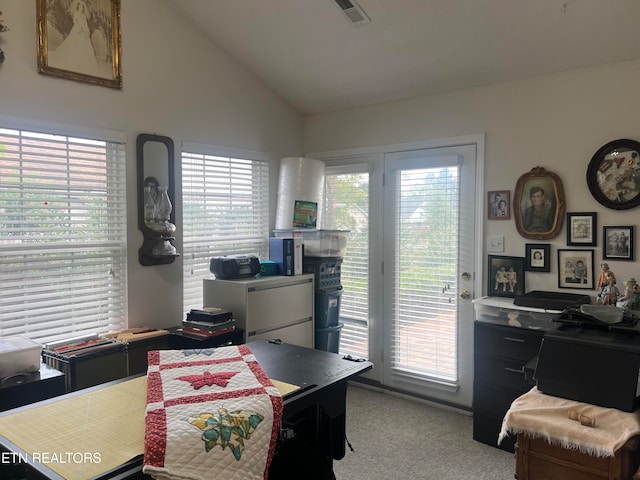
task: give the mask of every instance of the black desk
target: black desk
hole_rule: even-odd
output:
[[[282,441],[283,445],[297,441],[302,441],[311,446],[325,462],[324,467],[331,469],[331,460],[343,458],[345,451],[345,409],[347,380],[374,367],[369,361],[359,362],[345,360],[338,354],[285,344],[274,344],[262,341],[248,343],[261,366],[271,378],[301,387],[300,389],[284,396],[283,427],[290,427],[295,436],[290,440]],[[115,469],[100,475],[99,479],[151,478],[141,473],[142,459],[141,455]],[[30,461],[24,466],[26,479],[61,479],[61,477],[45,465]],[[51,400],[4,412],[0,415],[4,416],[27,409],[33,409],[46,402],[53,402],[127,380],[125,379],[70,393]],[[2,436],[0,431],[0,452],[8,452],[24,458],[25,452]],[[284,447],[282,453],[276,452],[269,478],[287,478],[280,469],[277,457],[284,458],[288,450]],[[312,478],[314,475],[303,475],[297,470],[294,478]],[[308,465],[309,472],[317,474],[316,465]],[[114,416],[118,407],[114,405]]]

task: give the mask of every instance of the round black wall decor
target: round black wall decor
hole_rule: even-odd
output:
[[[608,143],[601,147],[594,155],[589,164],[586,177],[588,187],[592,195],[599,203],[608,208],[618,210],[630,209],[640,205],[640,142],[627,139],[620,139]]]

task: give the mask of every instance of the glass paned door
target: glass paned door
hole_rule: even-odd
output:
[[[465,301],[459,297],[463,291],[472,291],[472,277],[461,273],[474,271],[475,232],[475,145],[398,152],[385,155],[384,210],[384,321],[384,385],[461,404],[470,404],[472,387],[470,371],[473,315],[470,294]]]

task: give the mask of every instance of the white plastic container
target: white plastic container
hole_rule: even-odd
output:
[[[345,230],[300,229],[276,229],[273,236],[282,238],[291,237],[299,233],[302,237],[304,246],[304,256],[315,257],[344,257],[346,253],[347,240],[349,231]]]
[[[550,329],[554,324],[552,320],[563,312],[556,310],[548,310],[537,308],[520,306],[513,304],[513,298],[505,297],[491,297],[487,296],[472,300],[474,307],[476,321],[534,329]]]
[[[287,229],[292,228],[296,201],[316,202],[318,206],[317,217],[317,225],[321,225],[322,206],[324,187],[324,179],[325,167],[324,162],[306,157],[286,157],[281,159],[277,197],[275,229]]]
[[[39,371],[41,364],[41,356],[42,346],[38,343],[20,335],[8,337],[0,338],[0,379],[2,379],[17,374]]]

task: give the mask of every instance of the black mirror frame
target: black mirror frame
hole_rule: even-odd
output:
[[[179,254],[171,255],[155,256],[151,254],[153,247],[158,241],[158,237],[156,233],[145,224],[144,215],[144,186],[151,182],[158,181],[151,175],[147,175],[144,170],[144,145],[148,142],[159,142],[164,144],[167,149],[167,157],[168,179],[167,192],[172,203],[175,203],[175,149],[173,140],[169,137],[152,134],[138,134],[136,144],[137,176],[138,227],[143,234],[144,240],[143,245],[139,248],[138,255],[140,264],[146,266],[168,264],[173,263]],[[175,225],[175,207],[171,212],[169,221]],[[173,240],[172,236],[169,240]]]

